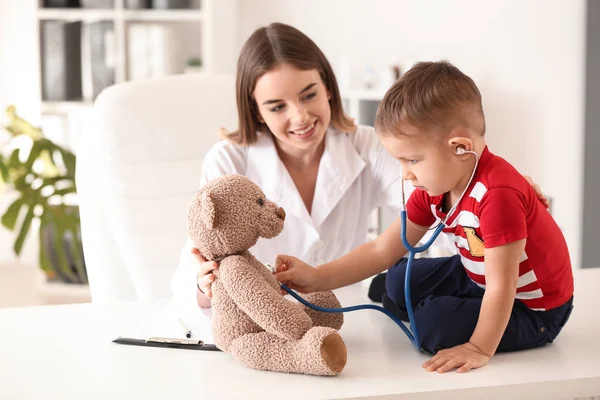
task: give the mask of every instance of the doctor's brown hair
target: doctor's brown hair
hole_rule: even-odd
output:
[[[468,127],[482,136],[485,132],[485,120],[483,112],[481,94],[473,80],[449,62],[445,61],[438,62],[419,62],[410,69],[388,90],[379,106],[376,114],[375,125],[378,134],[384,136],[400,136],[407,135],[406,128],[414,127],[427,130],[440,130],[446,133],[457,125]]]
[[[288,64],[300,70],[317,70],[326,88],[331,96],[329,101],[331,109],[331,126],[343,132],[352,132],[356,129],[353,120],[344,114],[338,86],[334,73],[328,61],[322,52],[314,42],[300,31],[288,25],[280,23],[273,23],[268,26],[257,29],[244,44],[238,59],[236,81],[236,91],[239,126],[238,130],[227,134],[222,133],[223,137],[237,144],[246,146],[257,141],[257,131],[269,132],[267,125],[260,122],[258,108],[253,96],[257,80],[266,73],[282,64]]]

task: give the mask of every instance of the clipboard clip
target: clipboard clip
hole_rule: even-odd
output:
[[[162,337],[151,337],[146,340],[147,342],[156,343],[172,344],[189,345],[194,345],[203,346],[204,344],[203,340],[195,339],[172,338]]]

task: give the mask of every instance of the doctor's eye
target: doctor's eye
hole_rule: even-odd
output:
[[[257,201],[257,203],[261,206],[265,205],[264,204],[264,200],[261,198],[260,197]]]
[[[304,97],[304,100],[310,100],[314,98],[314,96],[315,98],[317,94],[318,93],[315,92],[311,93]]]

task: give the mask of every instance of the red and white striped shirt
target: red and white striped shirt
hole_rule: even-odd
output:
[[[484,254],[484,248],[492,248],[526,238],[525,250],[521,257],[516,297],[531,309],[542,311],[552,309],[562,305],[573,295],[574,287],[570,258],[564,236],[550,214],[539,200],[530,184],[506,160],[492,154],[486,147],[481,156],[477,171],[470,186],[454,214],[449,220],[443,232],[453,240],[459,251],[464,268],[471,280],[484,289],[486,284]],[[442,210],[444,195],[431,197],[423,190],[415,190],[410,197],[407,206],[407,215],[413,223],[423,226],[431,226],[446,215]]]

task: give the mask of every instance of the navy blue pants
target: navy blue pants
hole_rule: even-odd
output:
[[[433,355],[440,349],[450,348],[468,342],[477,324],[484,291],[467,277],[459,255],[451,257],[415,259],[411,272],[411,299],[414,310],[415,321],[422,343],[422,348]],[[542,346],[554,340],[568,319],[573,307],[571,298],[568,302],[561,306],[548,311],[534,311],[525,306],[520,300],[515,300],[511,316],[497,351],[502,352],[520,350]],[[404,295],[404,281],[407,259],[402,259],[382,276],[376,277],[370,291],[373,291],[379,277],[379,287],[383,288],[381,277],[385,279],[385,291],[382,295],[383,306],[403,320],[408,321]]]

